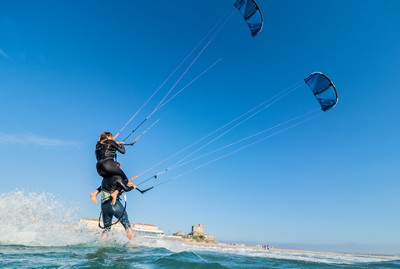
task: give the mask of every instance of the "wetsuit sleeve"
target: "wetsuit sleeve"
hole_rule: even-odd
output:
[[[123,154],[127,151],[126,150],[124,146],[124,144],[118,145],[119,144],[115,144],[117,145],[117,150],[122,154]]]
[[[97,189],[98,192],[101,192],[102,188],[101,190],[101,186],[100,185]]]
[[[116,141],[112,141],[112,144],[115,149],[122,154],[123,154],[127,151],[126,150],[123,144],[120,144],[120,145],[115,142]]]
[[[128,181],[124,181],[121,177],[117,177],[116,182],[118,185],[119,186],[126,192],[128,192],[134,189],[134,187],[126,185],[128,184]]]

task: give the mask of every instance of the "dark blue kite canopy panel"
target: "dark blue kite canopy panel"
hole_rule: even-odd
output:
[[[338,93],[336,88],[332,81],[324,74],[320,72],[315,72],[310,74],[306,79],[305,77],[305,83],[309,86],[324,112],[332,108],[337,104],[338,100]]]
[[[261,30],[263,25],[263,16],[259,7],[255,0],[237,0],[235,4],[234,5],[240,12],[245,20],[251,32],[252,37],[256,36]]]

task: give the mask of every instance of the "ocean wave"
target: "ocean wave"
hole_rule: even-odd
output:
[[[174,252],[185,252],[190,251],[196,253],[206,253],[204,252],[232,255],[238,255],[247,257],[262,258],[281,260],[287,260],[327,264],[345,264],[349,265],[354,264],[381,263],[379,262],[394,261],[400,257],[394,256],[387,256],[365,255],[353,254],[331,253],[318,252],[278,250],[258,250],[249,247],[235,248],[212,246],[201,246],[186,244],[182,242],[158,239],[159,240],[142,240],[138,245],[150,247],[162,247]]]
[[[234,257],[239,260],[249,258],[259,260],[296,262],[307,263],[348,265],[390,263],[398,263],[399,258],[395,256],[385,256],[314,252],[277,250],[264,250],[247,247],[235,248],[212,246],[199,246],[187,244],[181,241],[169,240],[161,238],[153,238],[139,237],[132,241],[128,240],[123,232],[114,229],[107,238],[101,238],[99,234],[94,234],[81,225],[75,209],[68,208],[53,195],[49,193],[37,193],[21,191],[0,194],[0,220],[2,224],[2,231],[0,235],[0,245],[6,248],[13,245],[12,249],[23,247],[42,247],[39,252],[49,247],[66,247],[77,250],[98,249],[106,249],[110,250],[121,249],[126,249],[146,256],[150,249],[153,254],[154,262],[160,265],[170,263],[172,259],[175,263],[179,257],[180,268],[190,267],[191,264],[205,264],[206,268],[230,268],[225,264],[209,262],[216,257]]]

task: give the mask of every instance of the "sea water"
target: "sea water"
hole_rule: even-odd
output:
[[[63,207],[50,193],[25,193],[17,191],[9,193],[0,193],[0,220],[2,224],[0,232],[0,268],[141,268],[145,269],[156,268],[284,268],[400,268],[400,260],[395,256],[382,256],[350,254],[309,252],[254,249],[250,248],[234,248],[204,247],[188,245],[180,241],[175,241],[158,238],[137,238],[132,241],[128,240],[124,233],[112,233],[108,238],[102,238],[87,231],[85,227],[77,224],[78,219],[74,214],[74,210]]]

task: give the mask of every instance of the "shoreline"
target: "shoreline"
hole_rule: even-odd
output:
[[[178,236],[165,235],[158,237],[153,237],[170,241],[178,241],[184,245],[193,246],[213,248],[230,249],[245,249],[255,251],[271,252],[272,253],[276,252],[296,254],[321,255],[338,255],[349,256],[370,257],[395,260],[400,260],[400,255],[390,254],[378,254],[349,252],[329,251],[324,251],[301,249],[292,249],[278,248],[270,246],[269,245],[266,249],[266,245],[248,245],[240,243],[234,243],[236,244],[228,243],[211,242],[203,241],[197,241],[193,239],[189,239]],[[79,219],[88,226],[85,226],[90,230],[94,232],[100,232],[97,226],[99,220],[92,218],[83,218]],[[123,232],[123,228],[119,226],[115,227],[112,228]],[[139,238],[143,236],[139,236],[135,235],[135,238]],[[136,235],[136,231],[134,228],[135,233]]]
[[[337,255],[339,254],[345,256],[373,257],[376,258],[388,259],[389,258],[393,260],[400,260],[400,255],[380,254],[373,254],[351,253],[342,252],[322,251],[309,250],[295,249],[284,249],[272,247],[266,249],[259,245],[252,246],[243,244],[230,244],[220,243],[198,242],[193,240],[183,239],[180,241],[185,245],[204,247],[211,247],[229,249],[246,249],[258,251],[273,252],[296,253],[305,254],[322,255],[320,254],[327,255]]]

